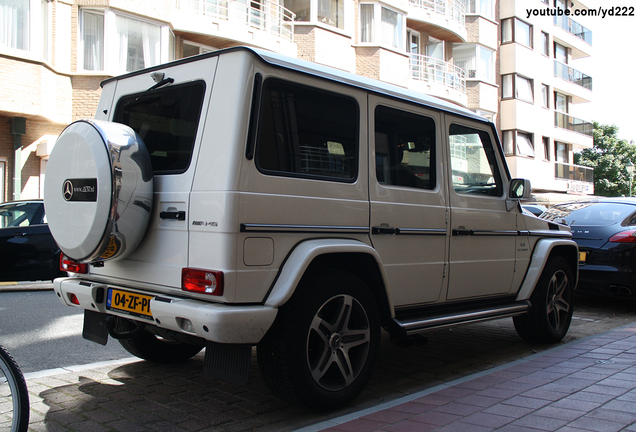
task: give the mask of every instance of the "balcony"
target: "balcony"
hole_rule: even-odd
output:
[[[430,57],[411,53],[410,60],[411,80],[440,85],[450,91],[466,94],[466,74],[463,69],[451,63]]]
[[[177,9],[191,16],[194,15],[207,18],[211,21],[221,24],[225,22],[230,30],[227,34],[232,34],[241,26],[261,31],[269,35],[288,42],[293,42],[295,13],[270,0],[262,0],[258,3],[253,2],[245,3],[229,0],[177,0]],[[183,26],[175,25],[175,29],[184,32],[195,32],[188,20],[185,16]],[[212,34],[209,29],[205,34],[216,36],[224,36]]]
[[[555,177],[558,179],[572,180],[576,181],[592,183],[594,182],[594,172],[593,168],[589,167],[571,164],[555,162]]]
[[[592,77],[589,76],[571,67],[556,60],[554,60],[554,72],[555,76],[567,81],[571,82],[580,86],[587,89],[592,90]]]
[[[593,134],[593,124],[580,119],[574,117],[567,114],[555,111],[555,127],[564,129],[586,135],[592,138]]]
[[[590,45],[592,45],[592,32],[588,29],[575,21],[566,16],[554,16],[554,24],[558,27],[575,36]]]
[[[466,6],[462,0],[408,0],[409,9],[408,14],[409,27],[421,32],[425,32],[436,38],[452,42],[465,42],[467,39],[467,34],[465,17],[466,15]]]

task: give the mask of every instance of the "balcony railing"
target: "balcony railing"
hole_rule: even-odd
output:
[[[593,124],[580,119],[574,117],[567,114],[555,111],[555,126],[561,128],[576,132],[590,136],[593,136]]]
[[[432,82],[440,84],[451,89],[466,93],[466,74],[463,69],[453,64],[438,59],[417,54],[411,54],[410,60],[411,76],[413,80],[428,82]]]
[[[295,13],[270,0],[260,0],[260,3],[228,0],[177,0],[177,7],[182,10],[210,17],[216,20],[221,20],[244,25],[263,31],[286,40],[293,42]]]
[[[412,6],[439,14],[459,23],[463,27],[465,27],[465,23],[466,7],[463,1],[459,0],[409,0],[409,2]]]
[[[588,29],[577,22],[564,15],[558,16],[558,14],[554,16],[554,24],[582,40],[586,42],[590,45],[592,45],[592,32]]]
[[[592,90],[592,77],[591,77],[556,60],[554,60],[554,72],[555,76],[565,80],[581,86],[587,89]]]
[[[555,178],[561,179],[577,181],[590,183],[594,183],[594,172],[593,168],[577,165],[555,162]]]

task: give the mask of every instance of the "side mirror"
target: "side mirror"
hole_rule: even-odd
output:
[[[526,199],[530,198],[532,190],[530,180],[517,178],[511,180],[509,194],[509,199]]]

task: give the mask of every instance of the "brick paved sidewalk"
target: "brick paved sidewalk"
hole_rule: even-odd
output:
[[[636,431],[636,322],[621,328],[564,345],[492,370],[458,380],[376,407],[301,429],[302,432],[330,431],[366,432],[377,431],[395,432],[442,431],[460,431],[483,432],[496,430],[504,432],[531,431],[561,431],[565,432],[584,431]]]

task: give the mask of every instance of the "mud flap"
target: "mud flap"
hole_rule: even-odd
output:
[[[244,386],[248,383],[251,363],[252,346],[243,344],[224,344],[207,341],[204,362],[204,372],[206,376],[240,386]]]
[[[108,329],[103,325],[103,321],[107,318],[108,314],[88,310],[84,310],[84,323],[82,336],[86,339],[102,345],[106,345],[108,340]]]

